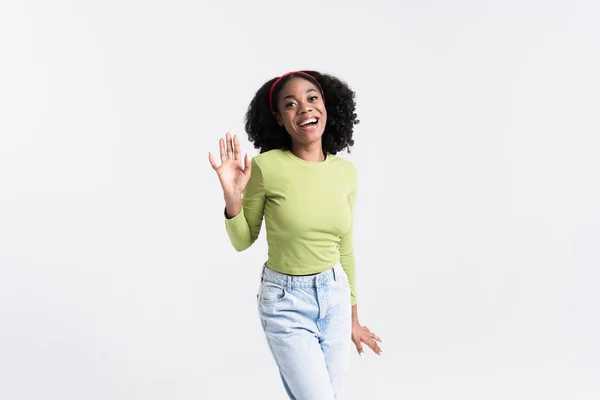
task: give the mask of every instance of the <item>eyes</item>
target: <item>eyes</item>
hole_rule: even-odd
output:
[[[290,101],[285,102],[284,107],[289,109],[297,105],[297,102],[292,100]],[[315,95],[312,95],[308,97],[308,101],[311,103],[312,103],[316,102],[319,98],[319,97]]]

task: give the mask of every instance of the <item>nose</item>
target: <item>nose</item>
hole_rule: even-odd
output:
[[[310,103],[306,102],[301,102],[299,108],[301,113],[305,113],[313,110],[312,106]]]

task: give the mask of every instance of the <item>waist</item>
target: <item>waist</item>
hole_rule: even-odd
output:
[[[262,276],[262,280],[274,283],[286,287],[316,287],[317,285],[339,280],[345,273],[339,263],[336,263],[333,267],[318,273],[307,275],[293,275],[287,274],[270,269],[265,262],[263,266]]]

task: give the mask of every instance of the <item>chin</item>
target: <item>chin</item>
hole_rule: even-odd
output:
[[[312,142],[310,143],[316,142],[321,140],[323,135],[323,132],[319,133],[317,132],[313,132],[315,133],[304,134],[302,135],[305,139],[308,142]]]

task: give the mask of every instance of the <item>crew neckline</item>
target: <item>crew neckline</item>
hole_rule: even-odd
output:
[[[314,166],[318,166],[325,165],[331,162],[333,155],[328,153],[325,153],[325,160],[321,161],[311,161],[305,160],[299,157],[298,157],[289,150],[284,150],[285,153],[291,158],[297,162],[306,165]]]

